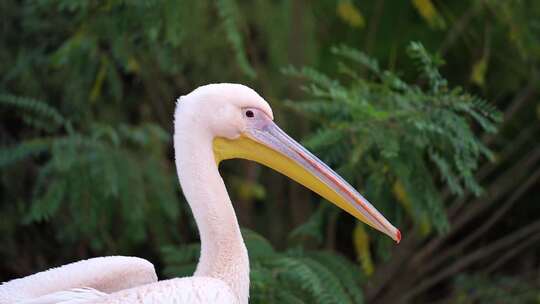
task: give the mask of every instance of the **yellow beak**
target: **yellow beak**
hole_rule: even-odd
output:
[[[235,139],[215,138],[213,145],[217,164],[222,160],[237,158],[252,160],[271,168],[285,175],[315,192],[363,222],[384,233],[399,243],[402,234],[389,221],[349,184],[345,181],[335,172],[320,160],[282,131],[270,118],[266,117],[253,126],[244,131],[241,136]]]

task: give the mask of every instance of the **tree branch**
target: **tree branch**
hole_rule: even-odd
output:
[[[532,245],[540,241],[540,233],[534,234],[529,238],[523,240],[520,244],[515,246],[499,258],[493,263],[489,266],[485,272],[487,274],[491,273],[497,269],[502,266],[510,259],[527,248],[527,247]]]
[[[491,205],[490,203],[499,199],[513,189],[516,185],[524,176],[529,168],[533,168],[535,164],[540,158],[540,148],[537,148],[522,158],[519,162],[499,176],[495,182],[493,182],[486,192],[487,195],[477,199],[473,202],[469,203],[472,207],[464,211],[460,212],[455,221],[451,226],[451,231],[446,235],[437,237],[430,241],[414,258],[412,265],[421,265],[423,261],[433,254],[443,243],[454,235]]]
[[[538,124],[534,123],[523,131],[511,142],[506,144],[503,150],[497,155],[497,162],[486,162],[478,171],[475,178],[480,182],[484,181],[492,173],[501,167],[501,165],[505,163],[505,160],[509,159],[524,144],[533,137],[535,136],[539,128]],[[467,193],[463,196],[458,198],[453,202],[451,204],[448,210],[448,217],[451,219],[455,218],[467,201],[472,195],[471,193]]]
[[[453,245],[451,249],[446,250],[443,254],[439,255],[434,259],[429,262],[426,266],[419,269],[420,275],[428,272],[437,267],[450,257],[454,256],[480,237],[487,231],[507,213],[514,205],[534,184],[540,177],[540,169],[536,169],[538,170],[528,178],[525,183],[522,184],[503,205],[496,210],[494,214],[477,229],[475,229],[473,233],[468,236],[462,241],[456,245]]]
[[[517,241],[533,233],[540,232],[540,220],[532,223],[496,241],[489,246],[481,248],[466,256],[459,259],[459,260],[437,274],[431,277],[427,280],[419,284],[414,288],[405,294],[402,298],[405,301],[411,300],[415,296],[423,292],[449,277],[462,270],[475,262],[511,245]]]

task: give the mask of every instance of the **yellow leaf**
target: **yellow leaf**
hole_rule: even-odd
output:
[[[411,203],[407,195],[403,184],[398,180],[397,179],[393,186],[393,191],[394,195],[398,201],[405,209],[410,215],[412,215],[411,208]]]
[[[338,2],[337,9],[337,14],[341,19],[352,27],[363,28],[365,27],[365,21],[364,17],[359,9],[350,1],[343,0]]]
[[[140,67],[139,63],[135,57],[129,57],[127,61],[127,70],[130,72],[136,73],[139,72],[140,68]]]
[[[432,227],[431,223],[429,219],[425,213],[424,212],[420,220],[420,225],[419,230],[421,235],[423,236],[427,236],[431,233]]]
[[[101,64],[92,88],[90,94],[89,98],[92,103],[97,101],[97,100],[101,94],[103,83],[105,79],[106,74],[108,66],[108,62],[104,56],[101,61]]]
[[[483,87],[485,83],[485,77],[487,69],[487,60],[485,56],[484,57],[477,61],[473,66],[471,74],[471,81],[481,87]]]
[[[238,196],[242,200],[248,201],[255,200],[261,200],[266,197],[266,193],[265,189],[262,185],[252,181],[250,181],[236,177],[232,177],[232,184]]]
[[[353,231],[353,241],[355,250],[359,261],[364,272],[369,276],[374,272],[374,265],[371,256],[369,240],[369,236],[365,230],[363,224],[358,223]]]
[[[406,192],[405,188],[402,182],[397,179],[393,186],[392,190],[397,200],[403,207],[409,216],[419,223],[419,231],[421,235],[426,236],[430,234],[432,227],[431,223],[429,218],[425,212],[423,212],[419,215],[415,214],[412,209],[412,203],[409,197]]]
[[[523,31],[519,26],[513,23],[509,25],[510,27],[509,36],[509,40],[513,42],[520,53],[523,57],[527,57],[527,52],[523,43],[524,36]]]
[[[444,29],[446,26],[444,19],[442,18],[437,10],[433,4],[431,0],[412,0],[412,2],[417,11],[421,16],[428,24],[431,28],[440,29]]]

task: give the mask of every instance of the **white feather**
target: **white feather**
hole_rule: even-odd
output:
[[[209,303],[228,304],[239,304],[239,300],[227,283],[219,279],[208,277],[188,277],[165,280],[117,292],[109,295],[96,301],[86,302],[84,303],[101,304],[170,304],[174,303],[191,304],[205,304]],[[61,303],[64,304],[80,304],[75,302]]]
[[[143,259],[133,257],[113,256],[109,257],[101,257],[80,261],[44,271],[19,279],[6,282],[0,285],[0,304],[26,303],[28,301],[56,294],[60,292],[66,292],[73,291],[77,288],[87,287],[107,293],[113,293],[122,290],[158,281],[153,265],[149,262]]]
[[[92,288],[77,288],[69,290],[56,292],[42,296],[29,300],[15,303],[17,304],[79,304],[97,301],[104,298],[108,295],[104,293]]]
[[[189,277],[187,278],[179,278],[161,281],[108,294],[92,288],[79,288],[63,291],[56,292],[28,300],[16,302],[14,304],[166,304],[171,303],[194,304],[219,303],[220,304],[235,304],[239,303],[238,299],[228,285],[224,282],[218,279],[206,277]]]

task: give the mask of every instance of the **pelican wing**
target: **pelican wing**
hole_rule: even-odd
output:
[[[74,304],[78,304],[91,303],[99,301],[104,299],[108,295],[92,288],[77,288],[67,291],[60,291],[49,294],[28,300],[20,302],[16,302],[16,304],[67,304],[65,303]]]
[[[215,278],[205,277],[186,277],[166,280],[124,290],[110,294],[105,294],[95,290],[87,288],[55,293],[48,295],[29,301],[16,304],[144,304],[165,304],[172,303],[195,304],[209,303],[232,304],[239,303],[230,288],[225,282]]]
[[[57,297],[59,303],[62,299],[68,299],[72,296],[91,293],[82,291],[94,290],[104,293],[111,293],[158,281],[153,265],[146,260],[134,257],[112,256],[110,257],[101,257],[80,261],[34,274],[23,278],[9,281],[0,285],[0,304],[6,304],[19,303],[41,298],[45,301],[51,301]],[[45,303],[54,303],[54,302],[41,302]]]

